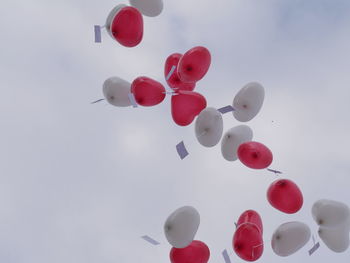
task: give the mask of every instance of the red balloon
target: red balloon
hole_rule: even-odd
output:
[[[172,248],[170,252],[170,259],[172,263],[207,263],[209,259],[210,255],[210,251],[206,244],[200,241],[194,240],[190,245],[184,248]]]
[[[167,81],[168,85],[173,89],[178,90],[186,90],[190,91],[194,90],[194,89],[196,85],[193,81],[193,83],[185,83],[180,80],[177,70],[175,70],[168,80]],[[176,69],[177,69],[179,61],[183,54],[175,53],[168,57],[165,63],[164,74],[166,78],[173,66],[176,66]]]
[[[122,45],[128,47],[133,47],[139,44],[143,37],[143,18],[140,12],[136,8],[132,7],[125,7],[120,9],[114,18],[111,24],[111,28],[110,30],[114,38]]]
[[[303,204],[303,196],[301,191],[297,185],[293,181],[285,179],[281,179],[272,183],[268,189],[267,193],[267,197],[270,204],[275,208],[285,213],[291,214],[298,212],[301,208]]]
[[[263,253],[264,246],[262,236],[259,229],[255,224],[247,223],[242,223],[237,229],[233,237],[233,248],[237,255],[244,260],[249,261],[255,261],[260,258]]]
[[[175,123],[181,126],[186,126],[192,123],[195,117],[205,108],[206,108],[207,104],[206,100],[204,96],[196,92],[188,91],[178,91],[178,95],[173,95],[171,99],[171,111],[173,119]]]
[[[262,169],[266,168],[272,163],[273,157],[272,152],[264,145],[262,143],[250,141],[251,142],[246,142],[240,145],[237,151],[237,154],[240,161],[245,165],[250,168],[257,169]]]
[[[262,236],[263,232],[263,228],[262,221],[260,216],[256,211],[252,210],[248,210],[241,214],[237,223],[237,227],[238,227],[242,224],[246,223],[250,223],[255,224],[258,228]]]
[[[199,46],[191,49],[184,54],[179,61],[178,68],[177,67],[178,74],[182,82],[196,82],[203,78],[207,72],[209,68],[211,61],[211,56],[209,50],[204,47]]]
[[[136,101],[139,105],[146,106],[152,106],[156,105],[160,103],[164,100],[165,96],[165,90],[164,86],[160,83],[150,78],[146,77],[138,77],[132,82],[131,87],[131,91],[134,95]]]

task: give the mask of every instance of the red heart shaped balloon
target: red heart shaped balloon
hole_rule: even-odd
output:
[[[250,223],[255,224],[258,228],[262,236],[263,232],[263,228],[262,221],[260,216],[256,211],[252,210],[248,210],[241,214],[241,215],[238,220],[237,225],[238,228],[241,224],[248,223]]]
[[[211,62],[211,56],[209,50],[204,47],[199,46],[191,49],[184,54],[181,58],[179,62],[177,71],[180,78],[183,82],[196,82],[204,77],[208,70]]]
[[[137,45],[141,42],[143,35],[143,18],[140,12],[136,8],[132,7],[125,7],[120,9],[112,21],[110,30],[114,38],[122,45],[128,47],[133,47]]]
[[[172,248],[170,252],[170,259],[172,263],[207,263],[209,259],[210,255],[210,251],[206,244],[200,241],[194,240],[190,245],[184,248]]]
[[[196,92],[188,91],[179,91],[177,95],[173,95],[171,99],[171,111],[173,119],[175,123],[181,126],[186,126],[192,123],[193,119],[207,106],[206,100],[204,96]]]
[[[303,196],[301,191],[297,185],[293,181],[285,179],[281,179],[272,183],[268,189],[267,193],[267,197],[270,204],[275,208],[285,213],[291,214],[298,212],[301,208],[303,204]]]
[[[237,154],[240,161],[245,165],[250,168],[257,169],[262,169],[266,168],[272,163],[273,157],[272,152],[264,145],[262,143],[250,141],[251,142],[246,142],[240,145],[237,151]]]
[[[164,100],[165,96],[165,90],[164,86],[160,83],[150,78],[146,77],[138,77],[132,82],[131,87],[131,91],[134,95],[136,101],[139,105],[146,106],[152,106],[156,105],[160,103]]]
[[[263,252],[263,248],[264,248],[262,236],[259,229],[255,224],[248,223],[244,223],[239,226],[235,232],[233,239],[233,248],[237,255],[244,260],[249,261],[255,261],[260,258]]]
[[[177,70],[175,70],[171,75],[167,81],[168,85],[173,89],[178,90],[185,90],[192,91],[195,87],[196,83],[185,83],[180,80]],[[168,57],[165,63],[164,73],[165,77],[167,77],[173,66],[178,67],[178,63],[180,59],[182,55],[183,54],[175,53]]]

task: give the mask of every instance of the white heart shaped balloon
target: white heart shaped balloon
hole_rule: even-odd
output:
[[[310,240],[311,234],[310,228],[306,224],[299,222],[289,222],[284,224],[283,224],[278,227],[273,234],[271,243],[273,251],[278,255],[284,257],[292,255],[304,246]]]
[[[197,139],[202,146],[208,147],[212,147],[216,145],[220,140],[222,136],[223,130],[223,120],[222,116],[220,112],[214,108],[208,107],[201,111],[196,120],[195,125],[195,132]]]
[[[325,228],[341,227],[349,222],[350,218],[350,211],[349,207],[345,204],[337,201],[323,199],[314,203],[312,210],[312,215],[314,219],[320,227]]]
[[[130,92],[131,84],[128,82],[118,77],[111,77],[106,80],[103,85],[103,93],[106,100],[111,104],[115,106],[122,107],[126,107],[131,106],[130,100],[128,95]]]
[[[163,8],[163,1],[161,0],[129,0],[130,4],[134,7],[138,9],[142,14],[146,16],[153,17],[157,16],[162,12]]]
[[[237,152],[238,147],[243,143],[249,141],[251,141],[253,137],[253,132],[249,126],[245,125],[239,125],[228,130],[224,135],[222,139],[221,146],[221,151],[224,158],[229,161],[234,161],[238,159]]]
[[[114,37],[111,32],[110,29],[112,23],[115,17],[120,10],[121,9],[127,6],[124,4],[120,4],[118,5],[112,9],[107,17],[105,24],[105,27],[109,35],[114,39]]]
[[[335,252],[340,253],[345,252],[349,247],[349,242],[350,222],[347,223],[342,226],[337,228],[324,228],[320,227],[318,233],[323,242],[325,243],[328,248]]]
[[[194,207],[188,206],[184,206],[174,211],[167,219],[164,225],[164,232],[166,237],[168,241],[173,247],[178,248],[183,248],[188,246],[193,240],[197,232],[200,222],[200,216],[198,212]]]
[[[263,87],[260,83],[252,82],[245,85],[236,95],[233,101],[233,108],[236,110],[232,112],[234,116],[238,121],[245,122],[249,121],[252,119],[258,114],[264,102],[265,92]]]

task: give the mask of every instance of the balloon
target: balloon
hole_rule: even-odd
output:
[[[202,146],[208,147],[212,147],[216,145],[220,140],[222,136],[223,130],[223,120],[222,116],[220,112],[214,108],[209,107],[202,110],[196,120],[195,125],[195,131],[197,139]]]
[[[140,43],[143,37],[143,19],[141,14],[136,8],[132,7],[123,7],[118,11],[113,20],[110,27],[110,31],[115,39],[122,45],[128,47],[134,47]]]
[[[303,197],[302,193],[297,185],[293,181],[285,179],[281,179],[273,182],[269,187],[267,193],[267,197],[270,204],[275,208],[285,213],[291,214],[298,212],[301,208],[303,204]]]
[[[165,235],[168,241],[173,247],[178,248],[183,248],[189,245],[193,240],[195,236],[199,226],[200,222],[200,216],[198,212],[194,207],[188,206],[184,206],[174,211],[167,219],[164,225],[164,229]]]
[[[194,119],[207,105],[206,100],[204,96],[198,93],[190,91],[178,91],[178,95],[173,95],[171,99],[171,111],[173,119],[175,123],[181,126],[186,126],[191,124]]]
[[[312,210],[312,215],[317,224],[324,228],[340,227],[349,223],[350,218],[350,214],[349,207],[345,204],[340,202],[329,200],[323,199],[314,203]]]
[[[109,35],[113,38],[114,38],[110,30],[112,22],[116,15],[119,11],[121,9],[127,6],[124,4],[120,4],[118,5],[111,10],[107,18],[105,23],[105,27]]]
[[[236,230],[233,239],[233,248],[237,255],[244,260],[249,261],[255,261],[260,258],[263,252],[263,248],[264,248],[262,236],[259,229],[255,224],[247,223],[242,223]]]
[[[323,242],[325,243],[328,248],[335,252],[340,253],[345,252],[349,247],[349,240],[350,222],[347,223],[342,226],[334,228],[326,228],[320,227],[318,233]]]
[[[211,61],[211,56],[209,51],[204,47],[198,46],[191,49],[184,54],[181,58],[178,65],[177,71],[180,78],[183,82],[196,82],[203,78],[207,72],[209,68]]]
[[[139,10],[142,14],[146,16],[153,17],[157,16],[162,12],[163,8],[163,1],[161,0],[129,0],[130,4],[131,5]]]
[[[131,84],[128,82],[118,77],[110,77],[104,82],[103,87],[103,93],[106,100],[111,104],[118,107],[126,107],[131,106],[131,104],[128,95],[130,92],[130,88]]]
[[[306,245],[306,243],[310,240],[311,234],[310,228],[306,224],[299,222],[289,222],[283,224],[279,226],[273,234],[271,242],[272,248],[275,253],[280,256],[284,257],[289,256],[293,254]]]
[[[249,141],[251,141],[253,137],[253,132],[249,126],[244,125],[240,125],[235,127],[228,130],[224,135],[222,139],[221,146],[221,151],[224,158],[229,161],[234,161],[238,159],[237,152],[238,147],[243,143]]]
[[[237,153],[239,160],[245,165],[250,168],[257,169],[262,169],[266,168],[271,164],[273,159],[272,152],[264,145],[258,142],[249,141],[251,142],[246,142],[241,144],[238,148]]]
[[[196,84],[194,83],[185,83],[181,81],[178,75],[177,71],[176,69],[167,81],[168,85],[173,89],[180,90],[186,90],[190,91],[194,90]],[[178,67],[178,63],[180,59],[182,55],[183,54],[175,53],[168,57],[165,63],[164,74],[166,78],[174,65],[175,66]]]
[[[236,110],[232,112],[234,116],[238,121],[245,122],[249,121],[257,115],[261,108],[263,104],[265,93],[263,86],[256,82],[252,82],[245,85],[236,95],[233,101],[233,108]]]
[[[160,103],[164,100],[165,96],[165,90],[164,86],[160,83],[150,78],[146,77],[139,77],[135,79],[131,85],[131,92],[134,94],[136,102],[140,105],[145,106],[152,106],[156,105]]]
[[[246,223],[250,223],[255,224],[258,228],[260,232],[261,236],[263,233],[263,228],[262,221],[260,216],[256,211],[252,210],[248,210],[241,214],[237,223],[237,227],[238,227],[242,224]]]
[[[190,245],[184,248],[172,248],[170,252],[170,257],[171,263],[207,263],[209,259],[210,255],[210,251],[206,244],[200,241],[194,240]]]

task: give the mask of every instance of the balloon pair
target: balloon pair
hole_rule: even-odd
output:
[[[142,40],[143,36],[143,19],[142,15],[153,17],[158,15],[162,12],[163,8],[163,4],[162,0],[129,0],[131,6],[127,6],[121,3],[111,10],[106,20],[105,26],[107,31],[110,36],[122,45],[126,47],[134,47],[138,45]]]
[[[312,215],[314,219],[319,226],[318,234],[327,247],[333,251],[339,253],[346,251],[349,247],[350,218],[350,211],[349,207],[345,204],[337,201],[323,199],[314,203],[312,210]]]

